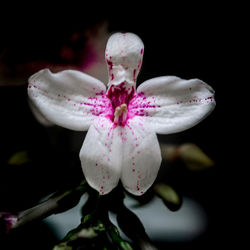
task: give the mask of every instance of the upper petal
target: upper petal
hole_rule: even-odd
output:
[[[121,161],[122,157],[121,142],[119,134],[119,130],[122,127],[115,127],[113,123],[109,119],[101,118],[96,120],[90,127],[88,131],[82,147],[80,152],[80,156],[83,172],[87,181],[90,186],[96,190],[101,194],[106,194],[110,192],[118,183],[120,178],[121,172]]]
[[[156,179],[158,171],[160,167],[161,161],[161,154],[159,145],[157,137],[154,131],[151,131],[144,122],[144,120],[139,117],[135,117],[129,120],[127,124],[124,128],[121,135],[122,139],[122,147],[123,151],[122,168],[121,180],[126,190],[135,195],[141,195],[147,191]]]
[[[108,86],[114,85],[118,85],[122,82],[127,82],[130,86],[135,86],[137,77],[139,73],[142,63],[143,53],[144,49],[144,45],[142,41],[136,34],[130,33],[115,33],[108,40],[105,52],[105,56],[108,67],[109,77],[109,81]]]
[[[184,80],[180,78],[172,76],[164,76],[162,77],[154,78],[144,82],[138,88],[137,94],[131,103],[130,108],[131,112],[137,115],[142,116],[155,132],[166,134],[178,132],[185,130],[195,125],[205,118],[215,107],[214,90],[209,85],[198,79]]]
[[[29,79],[28,93],[30,98],[33,103],[45,117],[47,119],[53,123],[63,127],[75,130],[86,130],[90,125],[91,119],[97,115],[106,114],[108,110],[109,101],[105,95],[106,87],[102,82],[88,75],[78,71],[72,70],[67,70],[56,73],[52,73],[49,69],[44,69],[31,76]]]

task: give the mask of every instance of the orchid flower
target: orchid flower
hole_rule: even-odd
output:
[[[84,73],[73,70],[65,70],[58,73],[53,73],[46,69],[40,71],[29,78],[28,93],[32,102],[48,120],[60,126],[77,131],[88,131],[80,152],[80,158],[83,172],[89,185],[103,195],[108,193],[115,188],[120,180],[127,191],[135,195],[141,195],[146,192],[155,180],[161,163],[161,153],[156,133],[163,134],[170,134],[185,130],[195,125],[206,117],[215,108],[214,91],[210,86],[198,79],[184,80],[174,76],[166,76],[158,77],[145,81],[136,89],[136,80],[142,64],[144,49],[143,43],[137,35],[130,33],[115,33],[108,39],[105,54],[109,76],[109,81],[107,87],[99,80]]]

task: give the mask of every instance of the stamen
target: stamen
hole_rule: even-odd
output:
[[[121,107],[121,112],[127,112],[127,104],[123,103],[125,104],[123,104],[119,107]]]
[[[127,104],[123,104],[121,105],[122,119],[122,124],[124,124],[126,122],[127,118]]]
[[[119,118],[121,114],[121,107],[119,106],[117,107],[116,108],[114,114],[114,122],[116,125],[119,121]]]
[[[114,114],[114,122],[115,124],[124,125],[127,119],[127,104],[123,104],[117,107],[116,108]]]

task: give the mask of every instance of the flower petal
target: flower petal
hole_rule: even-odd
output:
[[[88,75],[78,71],[72,70],[67,70],[56,73],[51,73],[49,69],[44,69],[31,76],[29,79],[28,94],[33,103],[44,116],[51,122],[60,126],[74,130],[87,130],[90,124],[92,118],[107,112],[106,106],[108,105],[109,101],[104,94],[106,89],[105,85],[100,81]]]
[[[42,125],[46,127],[50,127],[54,125],[54,124],[47,120],[43,115],[36,107],[33,103],[33,102],[29,100],[28,103],[31,111],[34,116],[38,122]]]
[[[198,79],[184,80],[174,76],[164,76],[162,77],[154,78],[144,82],[138,87],[137,94],[133,101],[131,102],[130,109],[132,113],[141,116],[150,124],[152,129],[156,132],[166,134],[178,132],[185,130],[195,125],[205,118],[215,107],[214,90],[209,85]]]
[[[121,158],[122,160],[121,142],[120,138],[118,134],[121,127],[115,127],[113,123],[109,120],[105,118],[101,118],[96,120],[90,127],[88,131],[84,142],[80,152],[80,157],[83,171],[86,179],[91,187],[97,190],[101,194],[106,194],[110,192],[118,183],[120,178],[121,170]]]
[[[122,132],[123,153],[122,170],[121,180],[126,190],[135,195],[141,195],[146,192],[156,179],[157,175],[161,162],[161,154],[159,145],[157,137],[155,132],[151,131],[147,128],[146,124],[143,123],[143,119],[139,117],[135,117],[129,120],[127,124],[124,128]]]

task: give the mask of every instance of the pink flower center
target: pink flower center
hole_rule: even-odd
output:
[[[118,125],[123,126],[125,125],[128,118],[128,105],[130,101],[133,97],[135,91],[133,86],[127,88],[127,87],[124,82],[116,86],[112,85],[111,85],[107,93],[107,97],[110,99],[112,106],[113,111],[113,115],[112,119],[114,123]]]

